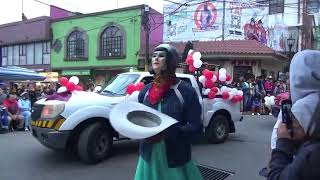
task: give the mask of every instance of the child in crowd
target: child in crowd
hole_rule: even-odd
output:
[[[253,96],[252,103],[252,115],[260,115],[260,110],[261,104],[260,100],[258,96]]]

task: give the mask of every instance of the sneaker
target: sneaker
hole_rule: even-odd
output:
[[[262,115],[259,113],[257,113],[257,115]]]
[[[253,112],[252,115],[255,115]]]
[[[272,113],[269,113],[269,115],[272,115]]]
[[[25,131],[30,131],[28,127],[25,127]]]

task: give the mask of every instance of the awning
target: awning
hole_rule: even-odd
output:
[[[36,81],[42,81],[46,79],[46,77],[39,74],[34,71],[24,68],[12,66],[10,67],[0,67],[0,80],[4,80],[21,81],[27,80]]]

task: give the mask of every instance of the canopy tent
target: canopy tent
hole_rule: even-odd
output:
[[[42,81],[46,79],[46,77],[39,74],[32,70],[31,70],[24,68],[12,66],[10,67],[0,67],[0,80],[22,81],[26,80],[35,81]]]

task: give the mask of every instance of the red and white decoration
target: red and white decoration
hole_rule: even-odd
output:
[[[226,69],[222,68],[221,68],[218,73],[215,73],[207,69],[202,70],[202,74],[199,78],[199,82],[202,83],[203,87],[202,92],[203,95],[208,95],[209,100],[210,99],[214,99],[217,95],[221,95],[224,101],[225,100],[229,100],[233,103],[237,103],[243,100],[243,92],[240,90],[235,89],[237,88],[230,88],[226,86],[223,86],[219,89],[216,85],[217,83],[222,84],[231,84],[232,80],[232,76],[231,75],[227,73]],[[193,73],[202,66],[203,62],[201,60],[201,54],[200,52],[196,52],[192,50],[189,50],[186,62],[189,66],[189,71]]]
[[[78,85],[79,81],[79,78],[75,76],[73,76],[69,79],[65,77],[63,77],[59,78],[59,82],[61,85],[61,86],[57,91],[57,93],[62,93],[67,91],[71,92],[76,91],[83,91],[83,88],[82,87]]]
[[[135,85],[132,83],[128,85],[126,90],[127,94],[126,99],[129,100],[138,102],[138,97],[139,93],[145,86],[145,84],[141,82],[140,82]]]

